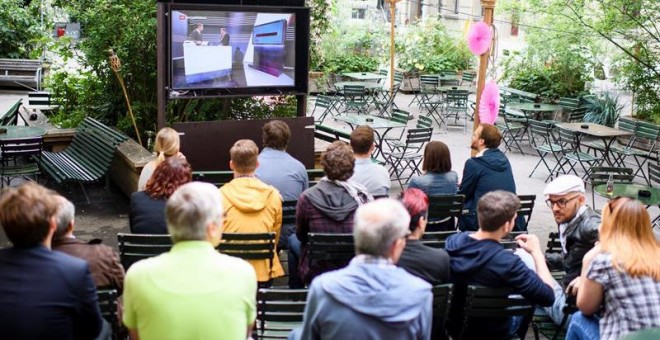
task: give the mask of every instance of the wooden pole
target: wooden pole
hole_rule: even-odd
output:
[[[394,82],[395,62],[395,21],[396,3],[401,0],[389,0],[390,8],[390,20],[391,24],[390,31],[390,84],[389,82],[390,90],[390,95],[394,94],[393,93]]]
[[[109,60],[111,68],[114,72],[119,82],[123,92],[127,105],[130,117],[135,130],[136,136],[140,145],[143,145],[141,139],[140,135],[132,109],[125,84],[123,78],[120,73],[121,67],[121,63],[118,57],[111,48],[108,52],[109,56]]]
[[[480,56],[477,84],[477,90],[476,105],[474,115],[473,114],[474,119],[473,132],[480,124],[479,114],[478,114],[482,93],[485,86],[485,79],[488,66],[488,59],[491,52],[490,48]],[[493,22],[494,11],[496,0],[481,0],[481,4],[484,11],[484,22],[490,26],[492,26]],[[472,150],[472,157],[476,154],[476,150]]]

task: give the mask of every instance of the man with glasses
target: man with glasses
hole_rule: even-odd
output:
[[[594,245],[598,238],[598,228],[601,222],[601,218],[599,214],[585,204],[585,187],[582,179],[574,175],[559,176],[547,186],[544,192],[547,204],[553,212],[554,219],[558,224],[559,236],[562,247],[563,260],[561,261],[566,274],[561,284],[571,288],[578,282],[571,282],[580,276],[583,257]],[[559,262],[555,259],[547,258],[552,267],[553,262]]]

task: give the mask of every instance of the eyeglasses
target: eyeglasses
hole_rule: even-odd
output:
[[[548,206],[548,207],[552,208],[555,204],[560,208],[565,208],[568,203],[576,198],[580,196],[581,195],[577,195],[568,199],[563,198],[558,200],[554,200],[548,199],[545,201]]]

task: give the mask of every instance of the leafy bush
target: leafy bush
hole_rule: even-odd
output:
[[[324,65],[324,71],[330,74],[335,74],[349,72],[366,72],[375,70],[378,66],[378,61],[376,58],[366,55],[343,54],[327,60]]]
[[[618,96],[612,96],[607,92],[602,99],[595,96],[588,96],[583,98],[584,104],[582,105],[586,110],[584,121],[613,127],[621,112],[625,108],[623,104],[619,102]]]
[[[33,1],[28,7],[23,0],[1,0],[0,5],[0,58],[29,58],[33,48],[31,41],[42,37],[44,33],[41,29],[38,10],[39,2]]]

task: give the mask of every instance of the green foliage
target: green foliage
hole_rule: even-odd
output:
[[[26,7],[23,0],[2,0],[0,3],[0,58],[29,58],[33,47],[31,43],[32,40],[40,38],[46,34],[40,28],[39,14],[38,11],[39,2],[33,1],[30,5]]]
[[[330,17],[329,13],[335,2],[334,0],[307,0],[306,4],[310,9],[310,71],[320,70],[324,62],[324,50],[321,48],[324,37],[330,30]]]
[[[618,96],[613,96],[608,93],[606,93],[602,99],[595,96],[587,96],[583,98],[584,104],[582,105],[586,110],[584,118],[584,122],[595,123],[608,126],[613,127],[624,107],[619,101]]]
[[[379,62],[384,60],[386,56],[382,51],[386,38],[384,25],[368,21],[353,23],[348,22],[344,23],[340,21],[336,22],[324,38],[322,44],[321,48],[324,52],[324,61],[320,69],[327,74],[335,74],[347,72],[361,72],[372,71],[377,69]]]
[[[350,72],[364,72],[376,70],[379,64],[376,58],[365,55],[344,54],[336,56],[332,59],[328,59],[324,65],[324,71],[330,74],[336,74]]]
[[[503,81],[513,88],[525,91],[539,94],[547,101],[551,101],[561,97],[576,97],[584,93],[585,82],[589,80],[588,65],[585,60],[578,55],[564,54],[557,54],[555,58],[545,62],[538,57],[540,56],[524,53],[520,54],[514,53],[504,60],[502,65],[504,70],[502,77]]]
[[[617,79],[623,84],[625,89],[632,91],[634,95],[634,101],[633,112],[635,117],[660,124],[660,78],[653,73],[649,72],[641,65],[633,60],[628,59],[624,59],[623,63],[620,68],[620,73]]]
[[[399,35],[395,44],[399,67],[408,71],[416,70],[428,73],[435,73],[447,70],[464,70],[472,68],[475,64],[475,58],[471,53],[463,40],[447,34],[443,25],[438,19],[430,17],[416,24],[410,26]]]

